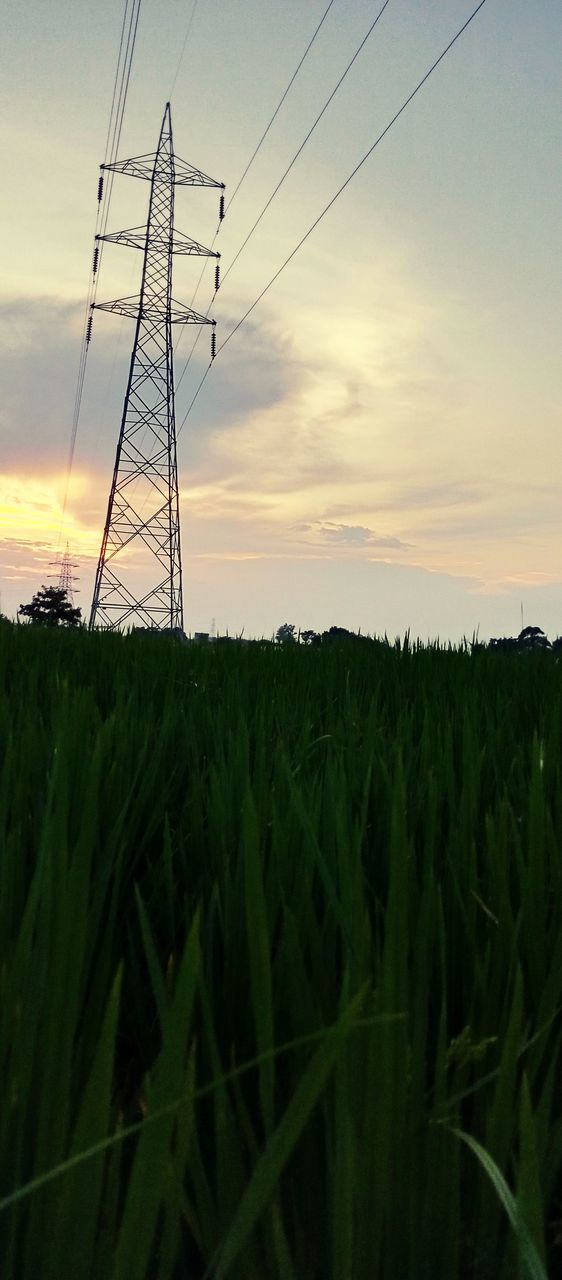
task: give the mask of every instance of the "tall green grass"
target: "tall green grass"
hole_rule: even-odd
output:
[[[562,1100],[560,1068],[562,989],[562,677],[553,655],[495,654],[346,642],[316,650],[236,645],[183,648],[165,640],[64,634],[1,626],[0,641],[0,1274],[3,1280],[272,1280],[497,1280],[554,1275],[562,1263]]]

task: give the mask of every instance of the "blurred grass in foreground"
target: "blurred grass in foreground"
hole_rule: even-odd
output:
[[[184,648],[162,639],[62,633],[0,626],[0,1274],[3,1280],[167,1280],[497,1280],[557,1273],[562,1254],[562,1097],[560,1068],[562,983],[562,670],[552,655],[491,654],[346,642],[321,648],[225,645]]]

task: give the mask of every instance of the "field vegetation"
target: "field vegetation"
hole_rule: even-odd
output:
[[[217,644],[185,647],[166,639],[123,637],[1,624],[0,637],[0,1274],[3,1280],[427,1280],[507,1280],[561,1274],[562,1232],[562,675],[556,655],[405,647],[342,640],[326,646]]]

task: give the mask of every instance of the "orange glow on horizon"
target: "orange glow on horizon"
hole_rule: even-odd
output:
[[[62,514],[66,477],[60,474],[36,476],[15,474],[0,474],[0,539],[24,544],[50,554],[55,552],[60,544],[68,539],[76,555],[93,556],[99,552],[100,524],[97,520],[95,527],[88,527],[72,508],[91,489],[92,479],[83,473],[73,474],[70,482],[66,514]]]

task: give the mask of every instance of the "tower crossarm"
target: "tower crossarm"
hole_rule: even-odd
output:
[[[99,166],[102,171],[111,171],[138,178],[152,181],[157,153],[151,153],[143,156],[129,158],[125,160]],[[210,187],[224,190],[225,184],[216,180],[174,155],[174,185],[179,186]]]
[[[156,323],[165,322],[168,317],[171,323],[216,325],[216,321],[195,311],[191,308],[172,299],[169,308],[163,308],[145,301],[141,307],[141,299],[139,294],[135,296],[95,304],[95,309],[114,313],[127,317]]]
[[[215,180],[176,156],[175,159],[175,184],[181,186],[198,186],[211,187],[223,190],[225,189],[225,184]]]
[[[97,241],[105,241],[139,249],[144,251],[146,247],[148,230],[146,225],[108,234],[95,236]],[[221,255],[203,245],[181,232],[174,230],[172,245],[172,253],[176,255],[204,256],[219,259]],[[169,246],[166,238],[153,235],[151,239],[151,249],[167,252]]]

